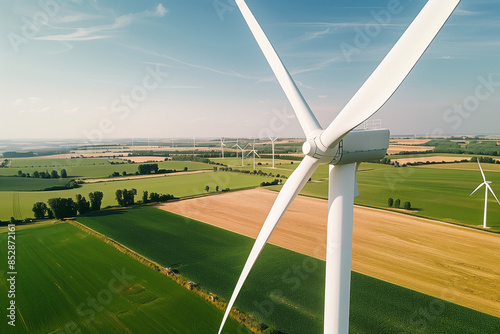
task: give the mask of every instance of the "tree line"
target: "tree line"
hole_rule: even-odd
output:
[[[59,176],[59,173],[55,170],[50,171],[52,172],[44,171],[35,171],[31,174],[29,173],[25,173],[21,170],[18,171],[17,176],[20,177],[24,177],[41,178],[48,179],[52,178],[55,179],[62,178],[66,178],[68,177],[66,169],[62,169]]]
[[[48,199],[47,203],[41,202],[36,202],[33,206],[32,210],[36,219],[42,219],[46,218],[51,219],[63,219],[101,210],[102,201],[104,194],[99,191],[89,193],[89,200],[80,194],[76,194],[76,200],[69,198],[52,198]],[[135,205],[135,197],[137,194],[137,190],[133,188],[129,190],[125,189],[118,189],[115,193],[115,198],[119,206],[124,207]],[[168,194],[161,194],[154,192],[143,191],[142,204],[164,202],[175,199],[174,195]]]
[[[55,218],[62,219],[75,216],[78,214],[82,215],[91,212],[100,210],[101,208],[103,193],[99,191],[89,193],[89,202],[80,194],[76,195],[76,202],[71,198],[52,198],[48,199],[48,205],[43,202],[36,202],[33,206],[32,210],[36,219],[42,219],[46,218],[51,219]]]

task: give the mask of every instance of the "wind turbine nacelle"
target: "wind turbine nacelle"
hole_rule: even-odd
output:
[[[380,160],[385,157],[389,145],[390,135],[390,131],[386,129],[378,129],[374,130],[354,130],[347,134],[339,143],[337,152],[331,164],[336,165],[342,165],[360,162],[367,162]]]

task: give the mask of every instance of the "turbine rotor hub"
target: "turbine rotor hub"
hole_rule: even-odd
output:
[[[302,150],[304,154],[319,160],[323,163],[330,163],[335,156],[338,150],[338,146],[336,145],[331,148],[325,147],[320,140],[320,136],[323,130],[319,130],[312,133],[304,143],[303,142]]]

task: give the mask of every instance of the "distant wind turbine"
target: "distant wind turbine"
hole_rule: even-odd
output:
[[[272,145],[272,168],[275,168],[275,148],[274,144],[276,140],[277,142],[278,137],[277,137],[273,139],[269,136],[270,141],[271,139]]]
[[[237,142],[236,144],[232,146],[232,148],[236,148],[242,151],[241,153],[242,155],[242,167],[244,164],[244,158],[243,147],[242,149],[239,145],[238,139],[237,138]],[[238,152],[237,150],[237,156],[236,156],[238,159]]]
[[[224,144],[224,139],[222,136],[220,140],[221,145],[222,155],[222,159],[224,159],[224,146],[226,146],[226,144]]]
[[[485,186],[485,196],[484,213],[483,228],[487,228],[487,214],[488,194],[488,190],[492,193],[496,200],[499,205],[500,205],[500,203],[498,199],[492,189],[490,185],[492,182],[486,180],[485,175],[480,164],[478,159],[478,163],[483,179],[484,182],[479,185],[469,196],[471,196],[478,190],[483,186]]]
[[[260,159],[260,157],[255,149],[255,140],[254,138],[253,144],[248,143],[246,147],[245,145],[245,148],[250,145],[252,146],[252,150],[248,152],[248,154],[249,156],[252,152],[253,154],[253,170],[255,170],[256,169],[255,164],[255,156],[258,156]]]

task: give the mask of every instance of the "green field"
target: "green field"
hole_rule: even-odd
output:
[[[56,186],[65,186],[71,179],[46,179],[36,178],[14,177],[0,177],[0,191],[29,191],[44,190],[44,189]]]
[[[410,202],[413,208],[412,214],[444,221],[475,226],[482,225],[484,206],[484,191],[479,191],[470,198],[469,194],[483,181],[479,171],[472,168],[473,164],[456,164],[457,167],[463,166],[466,170],[458,169],[452,170],[437,168],[426,168],[418,167],[396,168],[386,165],[362,164],[357,176],[360,194],[355,200],[356,204],[383,208],[387,208],[387,201],[389,197],[401,200],[401,206],[406,201]],[[319,182],[309,182],[300,194],[327,199],[328,189],[328,181]],[[488,214],[488,226],[500,231],[500,207],[493,198],[489,195]],[[486,175],[487,179],[493,182],[492,187],[500,196],[500,173],[490,173]],[[281,186],[273,186],[272,190],[279,190]],[[428,165],[431,166],[453,166],[450,164],[444,165]],[[492,168],[497,168],[497,165],[491,165]],[[490,167],[486,166],[488,172]]]
[[[68,159],[59,159],[28,158],[24,159],[12,159],[10,168],[0,168],[0,176],[16,175],[20,169],[25,173],[32,173],[36,171],[48,171],[57,170],[59,174],[61,169],[66,169],[69,178],[108,178],[113,172],[117,172],[121,175],[124,171],[129,174],[133,174],[138,171],[138,166],[142,163],[127,163],[126,161],[117,159],[98,159],[90,158]],[[194,162],[174,161],[157,162],[160,169],[169,169],[181,171],[186,167],[191,171],[212,169],[213,167],[207,164]],[[111,164],[111,162],[117,163],[119,164]]]
[[[165,266],[176,269],[184,276],[228,300],[253,243],[252,239],[221,229],[150,207],[142,207],[129,210],[115,210],[78,218],[80,222],[118,241]],[[251,273],[236,303],[238,308],[263,318],[264,322],[286,333],[322,333],[324,281],[324,262],[272,245],[267,245]],[[428,333],[494,333],[500,324],[499,319],[353,272],[351,299],[351,333],[416,333],[424,331]],[[425,317],[423,312],[436,312]]]
[[[16,267],[18,274],[16,278],[16,298],[17,314],[15,330],[7,325],[5,314],[0,324],[0,333],[159,333],[216,333],[222,317],[222,312],[167,277],[139,263],[98,239],[85,233],[73,226],[65,223],[17,231],[16,238]],[[0,285],[0,303],[4,315],[7,305],[7,276],[4,270],[6,261],[2,265]],[[7,259],[6,233],[1,233],[0,257]],[[227,333],[237,333],[238,325],[231,318]]]
[[[480,171],[477,163],[456,163],[438,164],[422,165],[417,167],[422,168],[430,168],[438,169],[461,170],[465,170],[476,171],[480,175]],[[500,172],[500,164],[484,163],[480,165],[485,173],[492,172]]]
[[[8,220],[12,216],[18,219],[29,217],[33,217],[32,207],[34,203],[39,201],[46,202],[49,198],[60,197],[71,198],[75,199],[76,194],[81,194],[88,198],[88,193],[99,190],[104,193],[103,203],[102,207],[117,205],[115,198],[115,193],[117,189],[129,189],[136,188],[138,192],[135,200],[140,200],[143,191],[171,194],[178,197],[197,195],[206,193],[204,189],[206,185],[209,185],[211,191],[215,191],[215,187],[219,186],[221,190],[227,188],[233,190],[259,186],[261,182],[273,180],[271,178],[245,174],[221,172],[209,172],[205,173],[183,175],[165,174],[165,176],[133,180],[101,182],[95,183],[83,184],[81,188],[59,191],[31,192],[22,192],[0,191],[0,220]]]
[[[260,159],[256,158],[256,163],[260,163],[263,165],[256,165],[256,169],[257,171],[261,170],[266,173],[278,174],[288,176],[293,172],[300,162],[301,161],[295,161],[276,159],[275,162],[275,168],[272,168],[272,159]],[[245,159],[245,166],[241,167],[241,159],[230,158],[220,159],[221,158],[216,159],[210,158],[211,161],[225,164],[232,167],[233,169],[253,171],[253,164],[252,159]],[[329,165],[320,165],[311,178],[314,180],[322,180],[328,178]],[[367,164],[362,164],[359,170],[377,169],[386,168],[387,166],[379,164],[365,163]]]

